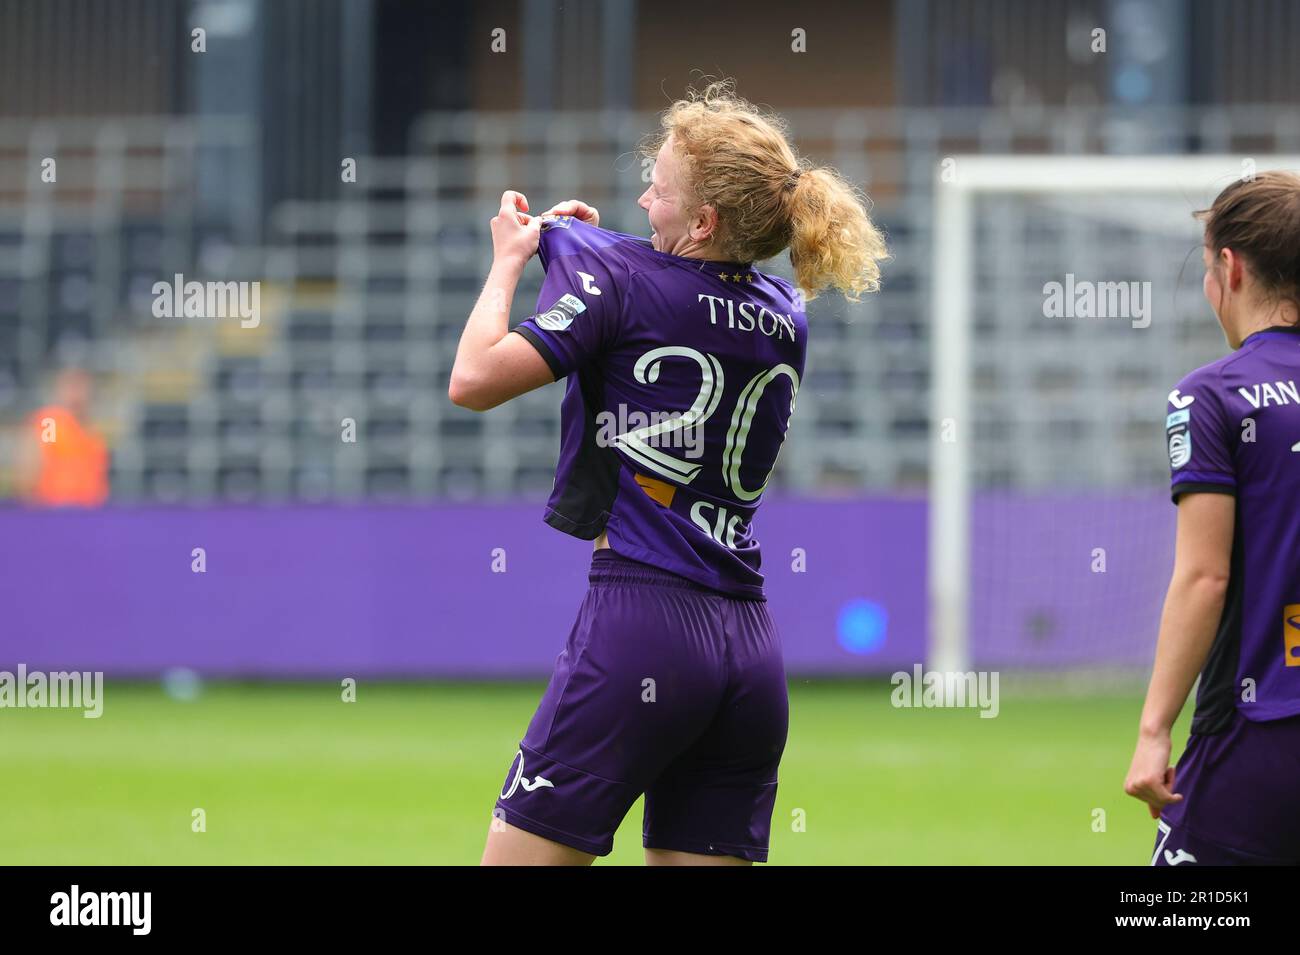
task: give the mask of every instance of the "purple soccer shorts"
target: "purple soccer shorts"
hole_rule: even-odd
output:
[[[1152,865],[1300,865],[1300,811],[1295,800],[1300,790],[1300,716],[1255,722],[1243,716],[1239,707],[1229,727],[1214,735],[1192,735],[1175,769],[1173,792],[1183,794],[1183,801],[1166,806],[1159,821]]]
[[[731,597],[603,548],[593,554],[589,589],[549,683],[506,776],[494,815],[519,828],[600,857],[612,851],[614,833],[637,798],[644,792],[643,846],[766,862],[778,771],[788,732],[788,694],[780,641],[764,601]]]

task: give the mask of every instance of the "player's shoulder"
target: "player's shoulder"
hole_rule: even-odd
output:
[[[1171,409],[1181,409],[1196,399],[1221,406],[1228,404],[1252,366],[1250,359],[1259,346],[1259,341],[1251,341],[1234,351],[1187,373],[1170,393],[1167,399]]]
[[[542,217],[539,245],[539,252],[545,266],[553,259],[565,256],[574,256],[598,263],[613,273],[629,274],[637,268],[640,258],[640,242],[649,249],[650,243],[633,236],[598,227],[571,216],[550,215]]]
[[[1240,357],[1238,352],[1234,352],[1194,369],[1183,376],[1169,394],[1167,400],[1172,409],[1181,409],[1195,400],[1221,402],[1225,391],[1225,372],[1232,362]]]
[[[806,325],[806,305],[804,293],[795,287],[790,281],[778,275],[761,270],[755,269],[765,280],[773,285],[789,303],[792,317],[796,324]]]
[[[796,290],[792,283],[780,276],[765,270],[755,268],[754,271],[758,273],[765,279],[782,290],[793,300],[796,295]]]

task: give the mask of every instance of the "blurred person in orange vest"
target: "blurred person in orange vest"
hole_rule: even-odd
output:
[[[104,441],[86,425],[93,387],[91,375],[82,368],[66,368],[55,379],[53,401],[33,412],[22,431],[17,479],[18,490],[23,499],[36,506],[100,506],[108,496],[108,455]]]

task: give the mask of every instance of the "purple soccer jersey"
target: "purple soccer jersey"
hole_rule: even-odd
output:
[[[646,239],[598,228],[571,217],[547,217],[540,236],[539,256],[546,273],[536,313],[514,328],[537,348],[557,378],[568,378],[562,406],[561,449],[546,522],[582,539],[595,539],[603,529],[616,553],[672,572],[718,591],[745,597],[763,597],[759,545],[752,522],[785,435],[803,372],[807,345],[807,318],[790,283],[744,264],[696,260],[658,252]]]
[[[1251,721],[1275,720],[1300,713],[1300,387],[1300,333],[1291,328],[1272,328],[1250,335],[1238,350],[1187,375],[1169,396],[1166,426],[1174,501],[1188,491],[1235,494],[1235,525],[1229,584],[1221,620],[1201,677],[1191,732],[1216,734],[1231,725],[1234,709]]]

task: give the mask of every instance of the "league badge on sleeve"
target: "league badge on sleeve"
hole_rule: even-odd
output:
[[[1184,407],[1182,409],[1171,413],[1167,417],[1167,430],[1168,450],[1171,469],[1181,468],[1190,460],[1192,451],[1192,440],[1190,428],[1190,410]],[[1187,405],[1192,400],[1189,395]]]
[[[537,327],[548,331],[559,332],[568,329],[577,315],[586,310],[586,304],[575,295],[566,293],[547,311],[537,316],[535,320]]]

